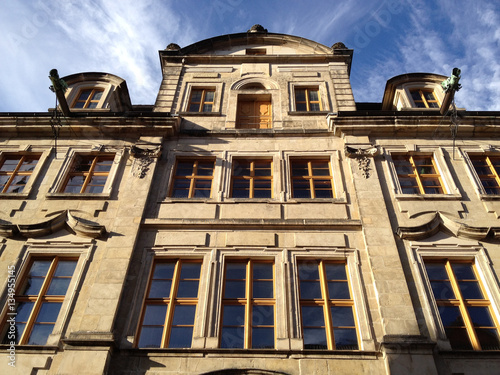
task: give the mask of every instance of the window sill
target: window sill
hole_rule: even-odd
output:
[[[495,201],[500,200],[500,195],[484,194],[480,194],[480,199],[484,201]]]
[[[213,116],[217,117],[218,116],[222,116],[221,112],[180,112],[179,115],[184,117],[195,116]]]
[[[27,199],[29,195],[29,193],[24,192],[22,193],[0,193],[0,199]]]
[[[345,204],[346,200],[343,198],[291,198],[286,201],[286,203],[330,203]]]
[[[462,196],[459,194],[396,194],[395,199],[399,201],[410,201],[415,200],[413,201],[426,200],[461,200]]]
[[[173,198],[169,197],[162,200],[164,201],[160,201],[157,203],[220,203],[211,198]]]
[[[81,200],[101,200],[110,199],[110,194],[106,193],[48,193],[46,196],[47,199],[60,199]]]
[[[329,111],[288,111],[288,115],[291,116],[307,116],[318,115],[325,116],[329,114],[331,112]]]
[[[241,203],[258,203],[275,204],[279,204],[284,203],[275,199],[267,198],[225,198],[223,202],[219,202],[222,203],[236,204]]]

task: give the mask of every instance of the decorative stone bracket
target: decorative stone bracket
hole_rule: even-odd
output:
[[[379,151],[377,146],[372,146],[364,149],[360,148],[351,147],[346,145],[345,148],[345,155],[350,158],[357,159],[358,163],[358,168],[361,172],[364,178],[370,178],[370,172],[371,168],[370,167],[371,161],[370,157],[373,157],[377,155]]]
[[[418,240],[428,238],[441,230],[452,233],[456,237],[461,237],[476,240],[484,240],[488,238],[494,239],[496,240],[500,238],[500,227],[475,227],[467,225],[451,219],[447,217],[442,213],[438,211],[427,223],[412,227],[399,227],[397,230],[397,234],[401,239]]]
[[[131,153],[134,158],[132,169],[132,173],[134,177],[144,178],[149,169],[149,167],[153,162],[153,160],[161,156],[161,144],[156,144],[154,145],[134,145],[131,149]]]
[[[77,212],[71,212],[71,210],[64,210],[50,218],[49,220],[37,223],[29,224],[20,224],[0,223],[0,236],[7,237],[13,237],[17,235],[27,238],[33,238],[45,236],[56,232],[64,228],[65,228],[79,236],[97,238],[104,236],[106,233],[106,228],[102,225],[91,223],[83,219],[76,216]]]

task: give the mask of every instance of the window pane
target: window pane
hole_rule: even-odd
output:
[[[302,322],[304,327],[325,327],[324,315],[322,306],[302,306]]]
[[[62,305],[62,303],[60,303],[44,302],[41,307],[37,317],[36,322],[47,322],[54,323],[56,320],[59,313],[59,311]]]
[[[254,263],[253,266],[253,278],[256,279],[267,279],[272,280],[273,278],[273,265],[270,263]]]
[[[175,267],[175,262],[171,262],[165,263],[161,262],[163,263],[157,263],[154,270],[153,277],[155,279],[172,279]]]
[[[327,349],[326,332],[324,328],[303,328],[304,349]]]
[[[226,305],[223,309],[223,326],[235,326],[244,325],[245,307],[241,305]]]
[[[338,350],[358,350],[358,345],[356,331],[355,329],[335,328],[334,330],[335,348]]]
[[[469,313],[472,322],[475,327],[494,327],[495,325],[490,314],[488,307],[476,306],[478,307],[470,307],[470,305],[467,309]]]
[[[305,262],[299,264],[299,279],[302,280],[319,280],[319,276],[318,265],[316,262]]]
[[[451,283],[448,281],[431,281],[431,287],[433,291],[436,300],[449,299],[455,298],[455,295],[452,289]]]
[[[159,348],[161,345],[161,341],[163,333],[163,327],[142,327],[141,334],[138,346],[140,348]]]
[[[52,332],[53,328],[53,324],[41,324],[35,323],[35,324],[31,332],[28,342],[29,345],[45,345],[49,336]]]
[[[439,306],[438,311],[439,309],[440,316],[444,327],[453,327],[451,326],[459,327],[464,327],[464,322],[461,315],[459,308],[455,306]]]
[[[305,92],[307,91],[304,89],[297,89],[295,90],[296,96],[296,100],[299,101],[305,101],[306,99]]]
[[[165,322],[166,314],[168,305],[167,304],[163,305],[147,305],[146,308],[143,323],[143,325],[159,325],[163,326]]]
[[[244,263],[227,263],[226,266],[226,278],[229,279],[245,279],[246,277],[246,264]]]
[[[441,263],[426,263],[425,266],[428,276],[430,280],[446,280],[448,279],[448,275],[445,268],[445,265]]]
[[[148,298],[166,298],[170,297],[171,281],[172,280],[153,280],[151,284],[150,292],[149,293]]]
[[[274,326],[274,306],[270,305],[254,305],[252,308],[252,325],[265,325]]]
[[[350,299],[350,297],[349,286],[347,282],[329,282],[328,284],[329,298],[332,299]]]
[[[459,281],[458,283],[463,298],[466,299],[484,299],[483,294],[477,281]]]
[[[325,264],[325,268],[326,276],[327,280],[347,280],[346,269],[346,268],[345,264],[337,264],[327,263]]]
[[[185,280],[179,282],[178,290],[177,295],[178,298],[196,298],[198,295],[198,286],[199,282],[197,279],[196,281],[192,280]]]
[[[269,281],[255,280],[253,283],[253,298],[273,298],[274,293],[273,292],[273,282]]]
[[[331,308],[332,322],[334,327],[355,327],[355,324],[353,314],[353,308],[349,306],[332,306]]]
[[[45,345],[47,341],[49,335],[52,333],[53,327],[59,313],[62,303],[50,303],[46,302],[48,303],[43,303],[41,308],[39,312],[34,326],[31,332],[30,337],[28,343],[30,345]]]
[[[173,189],[172,193],[172,197],[179,198],[188,198],[189,196],[190,181],[188,180],[175,180]]]
[[[471,350],[473,349],[469,339],[469,337],[465,328],[445,328],[446,335],[450,342],[451,346],[453,350]]]
[[[183,262],[182,265],[181,272],[181,276],[180,274],[181,279],[199,279],[200,275],[201,265],[200,263],[191,263]]]
[[[274,328],[270,327],[252,327],[252,348],[274,348]]]
[[[12,157],[8,157],[8,159],[5,159],[3,163],[0,168],[0,171],[5,172],[13,172],[16,168],[19,163],[21,156],[15,157],[16,156]]]
[[[170,337],[168,348],[190,348],[192,343],[193,327],[172,327]]]
[[[51,283],[48,290],[47,291],[47,295],[65,295],[69,285],[71,281],[71,278],[54,278],[51,282]]]
[[[226,281],[225,285],[225,289],[224,298],[245,298],[245,281]]]
[[[500,344],[499,337],[497,329],[476,329],[476,333],[478,337],[482,350],[500,350]]]
[[[321,292],[321,288],[319,280],[317,281],[301,281],[300,284],[300,298],[303,299],[321,299],[322,297]]]
[[[463,263],[451,263],[451,266],[455,275],[457,279],[462,280],[476,280],[476,278],[475,273],[474,273],[472,264],[468,263],[469,264]]]
[[[183,162],[179,161],[177,164],[176,172],[176,176],[190,176],[193,174],[193,170],[194,166],[193,167],[193,162]]]
[[[299,180],[294,180],[293,183],[293,197],[296,198],[311,198],[310,184],[309,181]]]
[[[193,325],[195,316],[196,309],[196,305],[176,305],[175,307],[173,320],[172,323],[174,325]]]
[[[40,291],[42,285],[45,280],[46,275],[52,262],[53,261],[47,260],[38,260],[34,261],[29,272],[24,290],[21,294],[24,295],[37,295]]]
[[[244,327],[223,327],[221,337],[220,348],[243,348],[244,344]]]

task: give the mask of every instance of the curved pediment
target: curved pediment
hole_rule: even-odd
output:
[[[439,231],[450,232],[456,237],[460,237],[477,240],[484,240],[488,238],[496,239],[500,238],[500,227],[479,227],[471,226],[449,218],[440,212],[436,212],[434,216],[426,223],[412,227],[398,227],[397,232],[398,236],[403,239],[414,240],[419,240],[431,237]]]
[[[0,223],[0,235],[4,237],[14,237],[19,235],[26,238],[35,238],[45,236],[56,232],[63,229],[66,229],[80,236],[85,237],[98,238],[103,236],[106,232],[105,226],[91,222],[81,217],[77,211],[69,210],[65,210],[51,215],[50,219],[36,223],[22,224]]]

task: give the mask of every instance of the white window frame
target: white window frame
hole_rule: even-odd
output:
[[[391,178],[390,179],[391,190],[394,195],[396,200],[447,200],[445,199],[456,200],[461,199],[461,194],[452,177],[446,162],[442,147],[432,147],[424,146],[408,145],[404,146],[383,147],[382,149],[386,161],[388,174]],[[398,175],[392,157],[393,154],[419,155],[431,155],[436,165],[439,174],[443,183],[443,189],[447,192],[443,194],[404,194],[400,185]]]
[[[68,149],[64,162],[49,190],[47,198],[83,199],[109,199],[116,182],[118,169],[125,156],[125,150],[122,148],[115,148],[106,146],[108,147],[86,148],[72,148]],[[70,171],[76,156],[78,155],[89,156],[98,156],[105,153],[114,154],[113,164],[109,173],[102,193],[67,193],[61,192],[66,182],[67,175]]]
[[[85,81],[80,83],[76,83],[70,86],[70,90],[66,97],[67,101],[69,107],[72,112],[84,112],[100,110],[105,110],[109,109],[110,103],[110,96],[114,90],[114,86],[113,85],[96,81]],[[73,104],[82,90],[90,90],[94,89],[102,89],[103,93],[96,108],[74,108]]]
[[[48,159],[51,152],[52,148],[42,148],[32,147],[28,145],[28,146],[15,149],[0,149],[0,161],[3,154],[18,155],[23,155],[28,156],[31,154],[40,154],[40,157],[35,168],[32,172],[27,184],[25,186],[22,193],[0,193],[0,199],[4,198],[17,199],[26,199],[29,195],[36,180],[40,177],[40,173]]]
[[[427,108],[417,107],[415,103],[411,94],[412,90],[420,89],[426,91],[432,91],[437,100],[440,105],[442,105],[444,97],[443,91],[441,87],[438,83],[430,82],[412,82],[401,85],[401,89],[406,95],[407,102],[410,106],[410,108],[401,108],[404,110],[408,109],[417,110],[439,110],[439,108]]]

